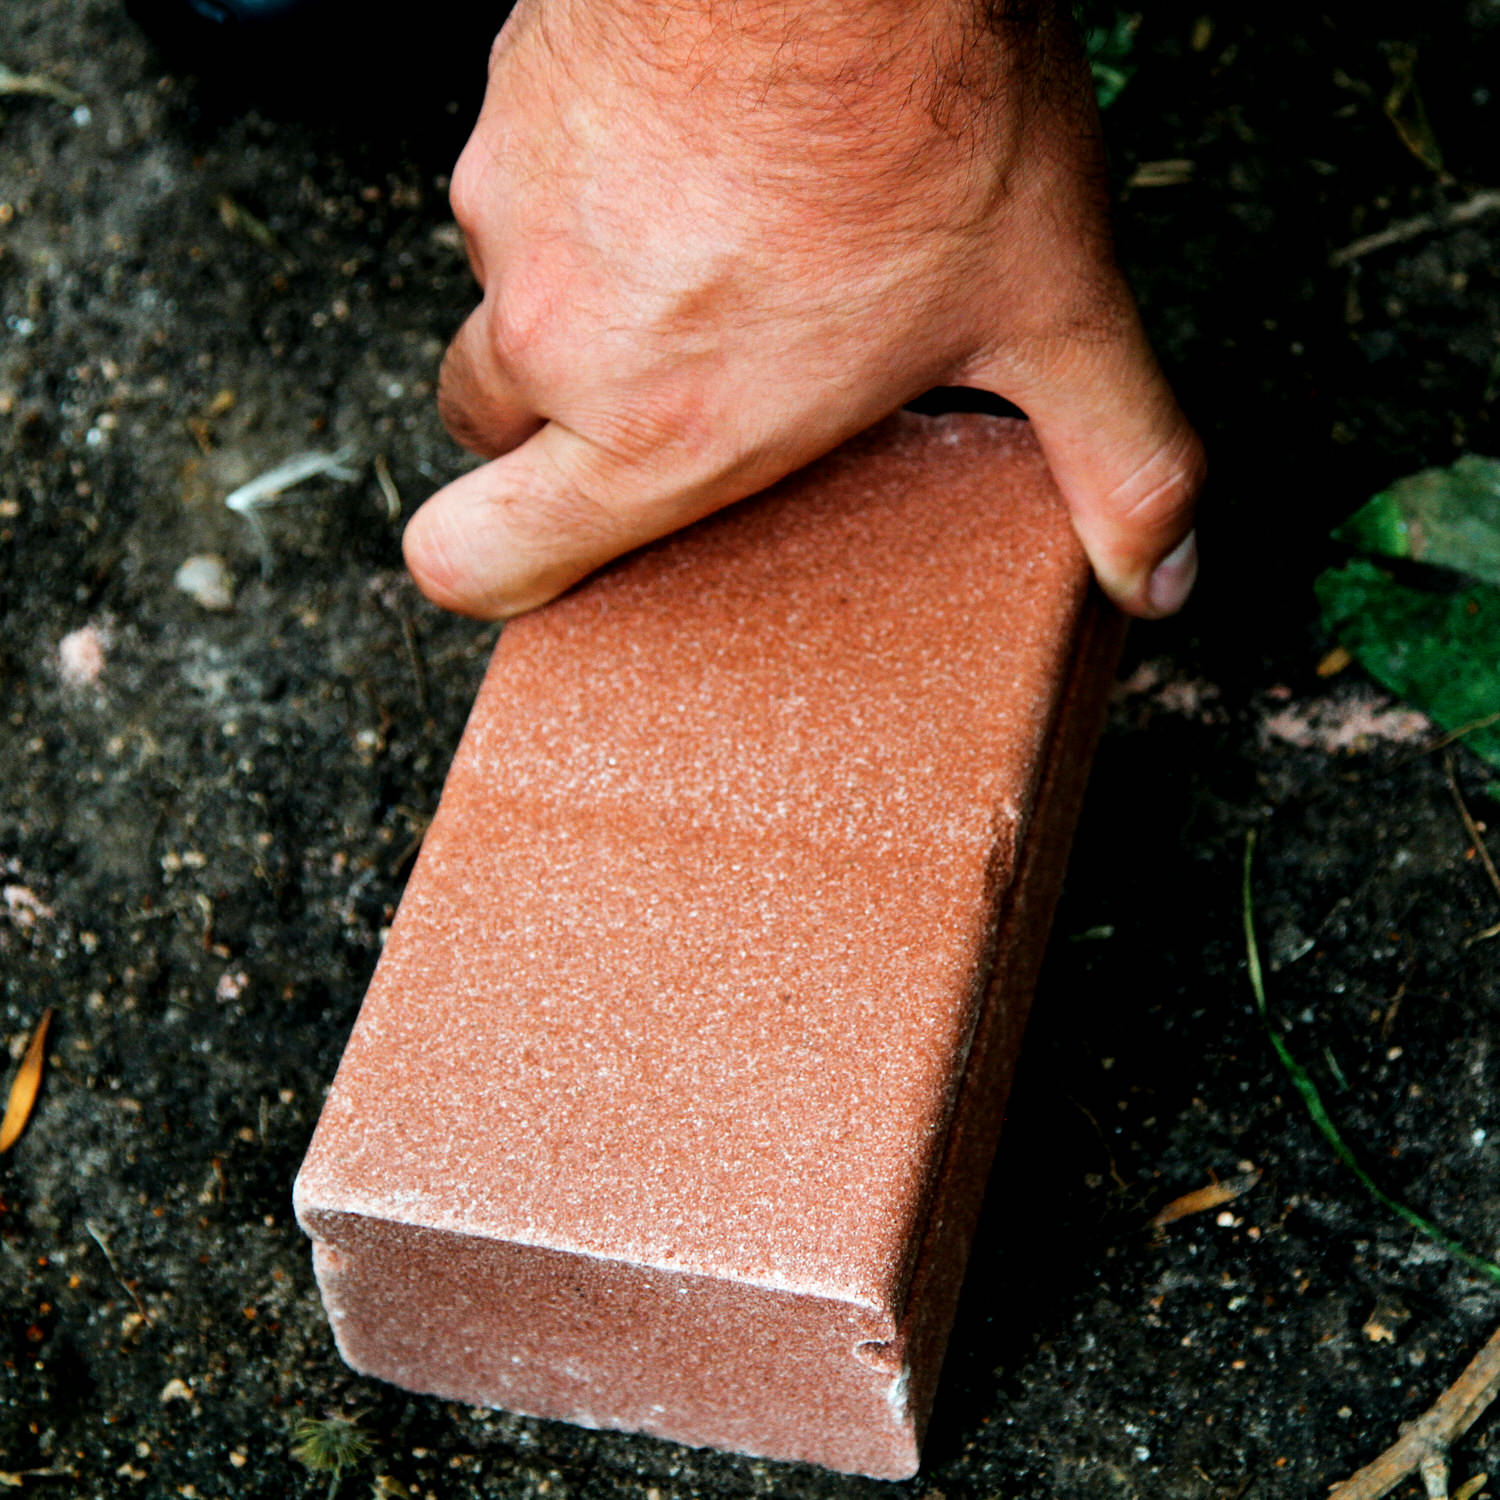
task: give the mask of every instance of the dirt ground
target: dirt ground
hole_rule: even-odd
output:
[[[1255,1018],[1239,929],[1244,833],[1261,829],[1256,885],[1272,1008],[1375,1176],[1485,1255],[1500,1249],[1496,947],[1465,941],[1500,916],[1425,730],[1349,671],[1324,679],[1312,577],[1337,554],[1326,529],[1387,479],[1467,450],[1500,454],[1500,213],[1329,266],[1331,251],[1500,181],[1500,3],[1415,7],[1398,34],[1369,6],[1151,4],[1137,37],[1137,73],[1108,117],[1124,251],[1165,358],[1213,447],[1200,597],[1177,622],[1136,629],[1087,806],[921,1475],[896,1487],[451,1406],[354,1378],[333,1353],[289,1189],[496,631],[426,607],[400,572],[399,527],[372,472],[381,454],[406,511],[463,465],[432,410],[436,361],[472,297],[443,186],[483,59],[470,55],[453,111],[383,87],[334,108],[250,108],[171,63],[110,0],[6,0],[0,63],[62,81],[78,98],[0,98],[0,979],[0,1028],[14,1058],[44,1007],[56,1006],[52,1068],[29,1132],[0,1165],[0,1466],[36,1495],[252,1497],[327,1493],[289,1454],[298,1416],[360,1412],[375,1444],[341,1492],[429,1496],[787,1496],[981,1500],[1089,1496],[1222,1500],[1312,1497],[1377,1453],[1446,1386],[1500,1319],[1500,1293],[1371,1201],[1312,1128]],[[255,527],[222,506],[226,491],[293,452],[353,447],[357,481],[319,480]],[[1252,1169],[1262,1176],[1240,1200],[1152,1234],[1146,1221],[1178,1194]],[[1446,176],[1417,158],[1383,106],[1405,75],[1416,77]],[[179,563],[208,552],[228,560],[234,608],[214,613],[172,585]],[[1456,1479],[1500,1469],[1500,1410],[1454,1450]],[[1477,818],[1500,816],[1485,768],[1459,747],[1454,772]],[[334,88],[336,52],[310,69]]]

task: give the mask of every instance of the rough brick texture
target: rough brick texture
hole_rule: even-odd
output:
[[[354,1368],[444,1397],[887,1477],[912,1473],[1118,640],[1026,424],[989,418],[900,416],[765,494],[629,558],[503,634],[296,1187],[338,1347]]]

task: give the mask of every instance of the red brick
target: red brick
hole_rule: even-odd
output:
[[[503,634],[296,1187],[339,1350],[355,1369],[453,1399],[893,1478],[913,1471],[1118,640],[1027,426],[995,418],[901,416],[762,496],[629,558]]]

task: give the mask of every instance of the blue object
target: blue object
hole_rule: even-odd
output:
[[[209,22],[227,25],[238,23],[267,21],[306,6],[308,0],[189,0],[190,8]]]

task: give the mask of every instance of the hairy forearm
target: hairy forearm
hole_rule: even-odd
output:
[[[755,182],[834,211],[872,192],[907,196],[926,182],[952,182],[948,167],[956,160],[999,185],[1039,124],[1034,100],[1082,99],[1087,111],[1087,91],[1055,87],[1058,69],[1072,67],[1066,12],[1053,0],[521,0],[496,47],[497,66],[512,50],[547,68],[559,111],[576,118],[580,138],[595,141],[630,125],[619,116],[627,110],[661,133],[660,146],[684,142],[732,190]],[[600,105],[574,92],[572,82],[603,69],[647,105],[616,96]],[[962,194],[969,203],[987,196],[985,186],[971,183]],[[928,202],[919,211],[945,215],[944,205]]]
[[[1056,30],[1066,17],[1055,0],[664,0],[520,0],[517,22],[533,21],[556,38],[559,66],[569,68],[565,45],[592,44],[608,49],[615,67],[638,69],[643,85],[691,100],[708,114],[732,105],[746,119],[769,112],[836,123],[840,114],[878,109],[893,117],[911,112],[950,119],[963,103],[972,109],[989,102],[997,76],[1032,68],[1035,33]]]

